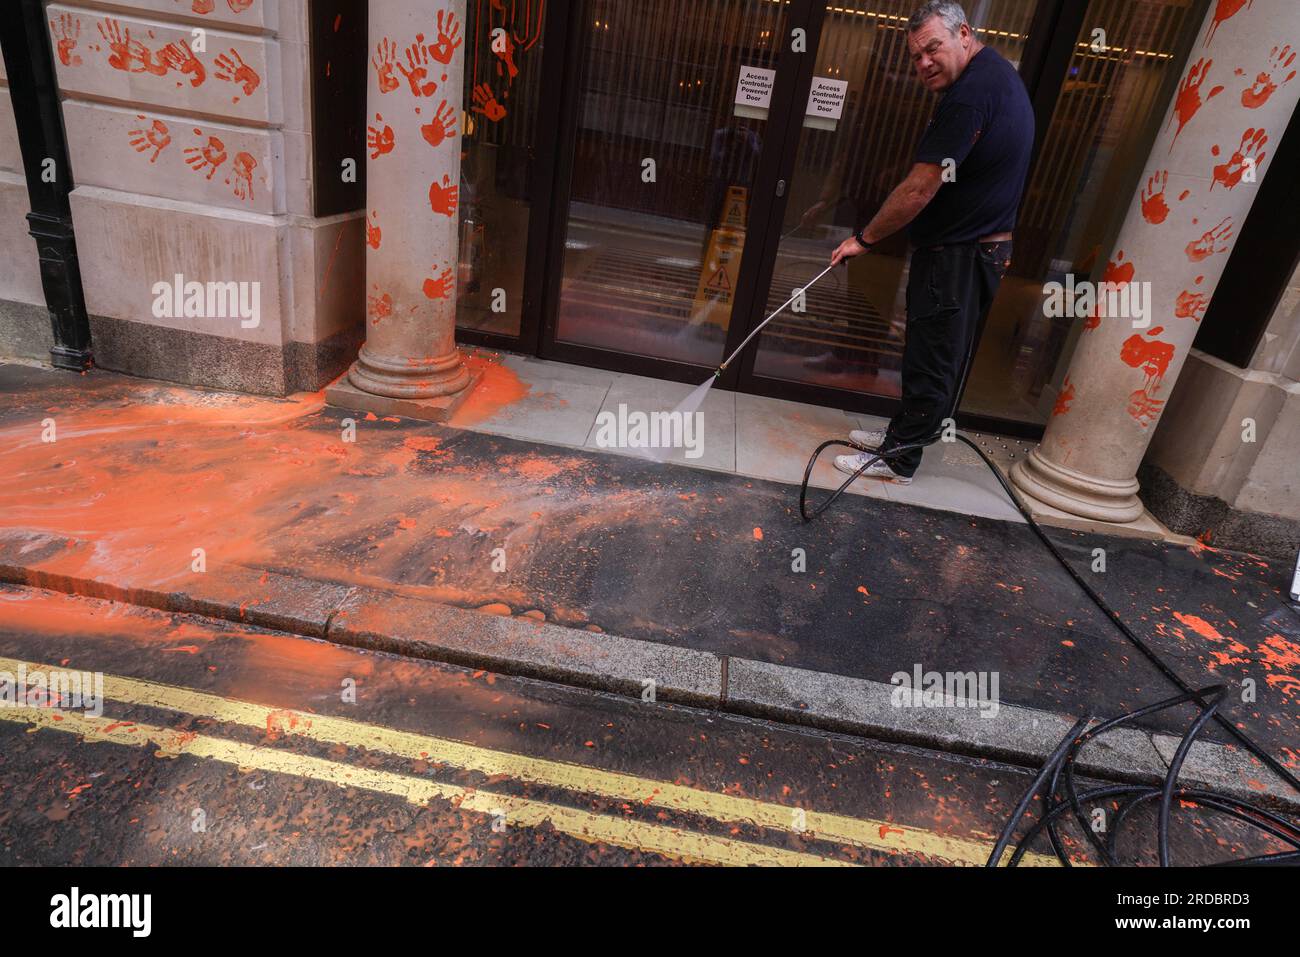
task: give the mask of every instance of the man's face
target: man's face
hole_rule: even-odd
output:
[[[952,34],[939,16],[934,16],[919,29],[910,34],[908,40],[909,50],[918,76],[925,87],[932,92],[939,92],[946,89],[955,82],[969,61],[973,37],[968,26],[962,26],[956,35]]]

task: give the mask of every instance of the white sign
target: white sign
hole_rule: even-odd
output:
[[[741,65],[735,100],[736,106],[760,109],[767,109],[770,105],[776,70]]]
[[[814,76],[806,109],[807,116],[836,121],[841,118],[846,97],[848,81]]]

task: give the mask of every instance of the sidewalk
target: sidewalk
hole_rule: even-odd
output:
[[[486,380],[452,427],[347,413],[308,395],[284,400],[195,391],[98,372],[78,377],[20,365],[0,366],[0,580],[237,620],[318,637],[635,695],[652,687],[657,697],[1029,763],[1051,749],[1078,715],[1110,716],[1171,695],[1174,689],[1099,613],[1020,522],[891,501],[895,489],[843,499],[816,523],[802,523],[791,484],[581,448],[573,402],[545,400],[566,448],[471,430],[548,412],[525,400],[542,392],[504,366],[480,359]],[[1257,701],[1230,706],[1229,715],[1291,768],[1300,764],[1300,617],[1279,589],[1290,571],[1250,556],[1058,530],[1052,534],[1084,569],[1103,547],[1108,567],[1098,581],[1115,610],[1189,683],[1255,682]],[[923,671],[997,673],[999,709],[892,707],[890,676]],[[1178,722],[1164,716],[1091,755],[1090,767],[1113,776],[1146,777],[1161,772]],[[1239,751],[1207,745],[1194,753],[1187,777],[1255,796],[1287,790]],[[754,457],[797,483],[808,451],[833,433],[818,422]],[[41,441],[52,420],[56,442]],[[810,417],[850,416],[818,409]]]

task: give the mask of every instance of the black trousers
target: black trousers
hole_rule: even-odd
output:
[[[916,249],[912,252],[907,290],[907,317],[901,379],[901,407],[889,423],[883,450],[935,437],[945,419],[954,416],[965,376],[968,358],[973,359],[977,339],[998,287],[1011,261],[1011,241],[988,243],[962,243]],[[919,448],[886,457],[897,474],[910,477],[919,467],[923,450]]]

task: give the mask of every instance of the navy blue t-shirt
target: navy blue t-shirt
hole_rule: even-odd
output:
[[[973,241],[980,237],[1013,230],[1027,174],[1034,136],[1034,115],[1024,84],[1012,65],[991,47],[984,47],[972,58],[956,81],[944,92],[914,157],[916,162],[943,165],[947,158],[956,162],[955,180],[943,183],[932,200],[912,222],[909,233],[913,245],[924,246]]]

